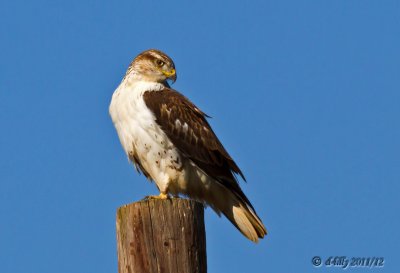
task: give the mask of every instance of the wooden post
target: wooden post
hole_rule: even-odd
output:
[[[118,264],[118,273],[207,273],[206,252],[206,246],[204,222],[204,209],[202,204],[188,199],[173,198],[164,200],[144,200],[126,205],[121,207],[117,210],[117,218],[116,222],[117,232]]]

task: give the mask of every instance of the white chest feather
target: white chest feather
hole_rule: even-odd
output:
[[[165,87],[161,84],[138,81],[133,83],[122,82],[113,95],[109,110],[113,122],[115,126],[122,145],[126,153],[131,160],[135,156],[144,170],[156,183],[160,190],[167,187],[170,180],[177,180],[178,173],[182,166],[182,161],[177,151],[168,138],[155,121],[155,116],[148,108],[143,99],[143,93],[147,91],[157,92]]]
[[[162,84],[142,82],[135,82],[131,83],[123,81],[113,94],[109,110],[112,120],[116,128],[122,145],[127,154],[131,151],[135,143],[135,139],[144,131],[148,133],[155,131],[155,120],[154,116],[145,104],[143,97],[143,93],[147,91],[157,91],[163,88]]]

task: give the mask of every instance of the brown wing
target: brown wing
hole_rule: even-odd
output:
[[[244,201],[251,206],[249,201],[240,188],[234,174],[238,174],[245,180],[244,175],[225,149],[211,128],[206,119],[206,115],[200,110],[184,96],[176,91],[168,88],[158,91],[153,91],[145,92],[143,96],[147,107],[155,114],[157,125],[158,123],[171,141],[183,155],[189,158],[206,173],[223,185],[231,190]]]

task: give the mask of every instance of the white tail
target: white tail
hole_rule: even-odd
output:
[[[229,213],[228,215],[224,213],[227,217],[242,233],[244,235],[249,239],[254,242],[258,242],[258,238],[263,238],[267,233],[266,229],[260,219],[253,210],[243,203],[239,203],[239,207],[235,206],[232,207],[233,219],[231,219]]]
[[[267,231],[261,220],[252,208],[250,204],[247,204],[235,194],[224,186],[218,183],[210,183],[208,188],[202,188],[203,191],[194,191],[190,193],[190,196],[195,198],[208,204],[219,214],[222,212],[241,233],[253,242],[258,242],[259,238],[263,238],[267,233]]]

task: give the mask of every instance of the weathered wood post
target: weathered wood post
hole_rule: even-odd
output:
[[[116,222],[117,232],[118,264],[118,273],[207,273],[206,250],[206,244],[204,222],[204,209],[202,204],[191,200],[176,198],[162,200],[144,200],[126,205],[121,207],[117,210],[117,218]]]

